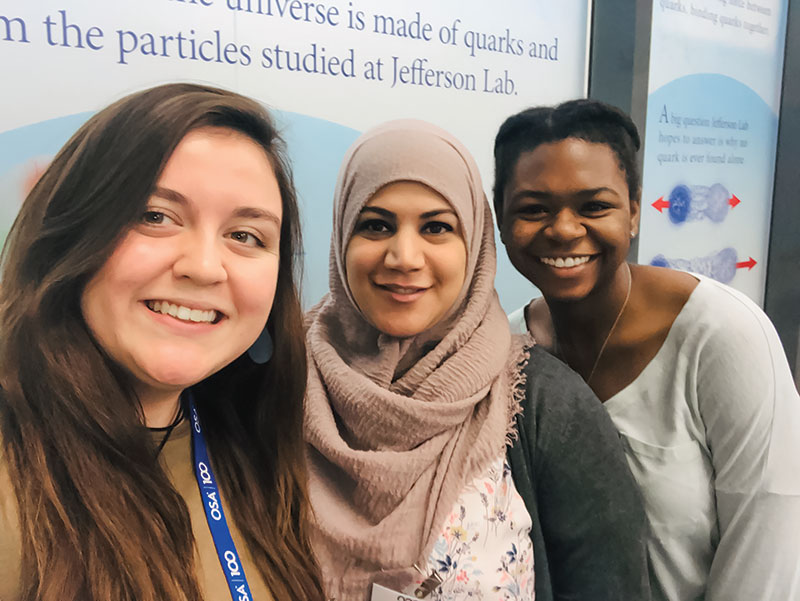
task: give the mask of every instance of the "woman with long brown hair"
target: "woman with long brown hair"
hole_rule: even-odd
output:
[[[301,312],[294,280],[299,239],[297,204],[283,145],[267,113],[257,103],[230,92],[189,84],[171,84],[130,95],[92,117],[65,145],[27,197],[6,243],[0,297],[0,532],[0,599],[25,601],[211,599],[322,599],[320,581],[308,541],[301,416],[306,374]]]

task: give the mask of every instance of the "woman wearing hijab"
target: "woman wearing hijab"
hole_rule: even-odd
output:
[[[446,131],[419,121],[395,121],[365,133],[350,149],[341,168],[335,197],[329,294],[309,313],[307,339],[311,364],[304,419],[310,470],[309,492],[316,519],[312,540],[328,595],[340,601],[380,600],[386,594],[445,600],[466,598],[513,599],[546,599],[648,599],[644,546],[644,513],[611,422],[578,376],[544,352],[529,348],[530,338],[512,336],[494,289],[495,253],[491,215],[475,163],[465,148]],[[602,450],[585,452],[588,438]]]

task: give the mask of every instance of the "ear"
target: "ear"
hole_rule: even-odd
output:
[[[639,232],[639,226],[641,203],[640,199],[641,195],[641,188],[639,188],[630,200],[630,224],[631,238],[635,237]]]

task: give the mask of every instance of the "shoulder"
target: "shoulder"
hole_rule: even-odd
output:
[[[535,514],[544,544],[539,547],[548,566],[556,599],[649,599],[646,573],[646,516],[639,491],[629,469],[618,434],[602,404],[578,375],[565,364],[537,346],[532,348],[527,366],[526,413],[522,417],[520,442],[523,449],[512,449],[509,454],[515,484]],[[606,549],[604,553],[591,552],[599,548]]]
[[[682,347],[683,354],[691,350],[698,351],[704,348],[715,352],[721,348],[732,347],[739,348],[751,346],[749,351],[763,354],[770,347],[780,343],[773,325],[758,305],[741,292],[705,276],[650,266],[635,266],[636,272],[644,284],[643,289],[648,291],[644,304],[651,321],[662,310],[677,316],[670,320],[671,340]]]
[[[527,428],[533,428],[539,436],[549,437],[557,435],[565,429],[578,427],[582,424],[592,427],[599,426],[608,433],[616,433],[609,416],[596,396],[580,376],[566,364],[537,345],[531,348],[529,360],[525,368],[526,385],[523,418]]]
[[[700,278],[691,273],[674,269],[648,265],[630,264],[631,269],[637,279],[641,279],[647,284],[647,288],[653,290],[659,295],[675,295],[682,296],[684,299],[689,296],[697,285]]]
[[[17,501],[14,487],[10,478],[8,459],[6,455],[6,450],[5,441],[3,437],[2,417],[0,414],[0,532],[4,533],[18,531]],[[5,549],[5,541],[0,536],[0,556],[3,556]],[[0,402],[2,402],[2,392],[0,392]],[[5,598],[0,595],[0,599]]]
[[[566,364],[546,350],[538,344],[530,348],[529,355],[529,359],[525,367],[525,372],[529,385],[533,384],[537,387],[542,388],[546,388],[554,385],[559,378],[566,378],[569,384],[580,386],[577,382],[583,382],[579,375]]]
[[[552,321],[551,320],[548,306],[542,297],[538,297],[508,315],[509,326],[513,335],[526,334],[530,333],[536,341],[537,345],[544,347],[546,349],[551,349],[553,345]]]
[[[0,599],[17,599],[19,593],[18,589],[20,578],[20,567],[22,548],[17,502],[12,483],[9,476],[2,437],[0,433]]]
[[[635,325],[633,339],[638,347],[661,340],[667,335],[676,319],[683,311],[700,283],[699,279],[691,274],[667,268],[644,265],[631,265],[631,272],[634,277],[635,294],[631,297],[632,301],[628,309],[632,316],[632,321]],[[638,348],[639,352],[646,352],[646,349]]]
[[[711,323],[730,324],[734,321],[744,327],[761,330],[765,324],[771,324],[768,317],[758,305],[742,292],[709,278],[699,275],[700,282],[695,292],[692,296],[695,301],[692,310]]]
[[[676,340],[682,359],[695,374],[698,404],[708,430],[715,429],[718,436],[729,436],[738,431],[742,438],[760,432],[763,437],[779,428],[782,422],[795,422],[800,417],[797,391],[783,347],[774,326],[758,305],[742,293],[709,278],[702,278],[683,314]]]
[[[526,395],[528,399],[538,405],[548,408],[556,409],[565,405],[572,406],[601,406],[595,395],[584,381],[575,371],[562,361],[551,354],[539,345],[535,345],[530,350],[529,359],[525,367],[526,387]]]
[[[682,311],[680,327],[684,338],[687,342],[701,350],[714,354],[721,352],[764,359],[779,360],[783,357],[782,346],[772,323],[760,307],[744,294],[732,288],[708,278],[701,277],[700,282]]]
[[[1,435],[0,438],[0,526],[0,532],[5,532],[9,525],[17,522],[17,506],[16,497],[9,472],[9,468]]]
[[[508,319],[510,328],[512,334],[523,334],[527,333],[528,329],[525,314],[525,312],[527,305],[523,305],[523,306],[508,314]]]

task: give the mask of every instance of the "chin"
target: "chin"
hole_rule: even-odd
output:
[[[203,365],[199,363],[182,362],[177,364],[163,364],[146,369],[145,373],[148,379],[160,387],[171,389],[184,389],[194,385],[200,382],[222,368],[208,365]]]
[[[397,338],[406,338],[414,336],[420,332],[416,329],[400,328],[389,326],[387,327],[379,327],[378,329],[383,333],[390,336]]]
[[[384,323],[376,323],[375,326],[381,333],[398,338],[407,338],[421,333],[424,329],[414,325],[415,324],[401,323],[403,322],[398,323],[399,320],[388,320]]]
[[[551,287],[539,288],[546,300],[568,303],[584,300],[591,292],[591,288],[580,286],[572,287]]]

